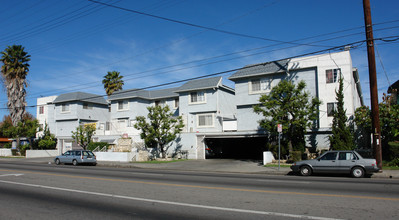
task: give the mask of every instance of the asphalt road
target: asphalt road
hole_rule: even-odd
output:
[[[73,218],[86,219],[299,219],[399,219],[399,180],[391,179],[355,179],[347,177],[335,177],[313,176],[309,177],[291,176],[276,176],[260,174],[232,174],[124,168],[117,168],[63,165],[26,163],[7,161],[0,161],[0,219],[69,219]]]

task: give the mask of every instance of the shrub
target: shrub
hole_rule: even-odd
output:
[[[394,167],[399,167],[399,158],[396,158],[391,161],[387,163],[387,166]]]
[[[302,152],[300,151],[291,151],[290,156],[290,160],[288,161],[293,162],[300,161],[302,158]]]
[[[395,159],[399,158],[399,142],[390,142],[388,143],[389,147],[389,152],[390,158],[391,160],[395,160]]]
[[[26,145],[21,145],[20,148],[20,152],[21,156],[25,156],[26,154],[26,150],[31,147],[30,146],[29,144],[24,144]]]
[[[3,148],[11,148],[12,147],[12,143],[10,141],[9,143],[5,143],[3,146]]]

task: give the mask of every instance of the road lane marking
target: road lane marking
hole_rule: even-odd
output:
[[[208,189],[229,191],[250,192],[262,193],[275,194],[296,195],[310,196],[329,197],[341,198],[364,199],[376,200],[395,201],[399,201],[399,198],[379,197],[367,196],[351,195],[333,194],[313,193],[297,192],[287,191],[265,190],[244,189],[240,188],[217,187],[209,186],[192,185],[176,184],[168,183],[152,182],[135,180],[131,180],[115,179],[94,177],[80,176],[71,175],[63,174],[58,174],[41,172],[27,171],[23,171],[23,173],[35,174],[42,175],[52,176],[73,178],[80,179],[85,179],[107,181],[115,182],[134,183],[153,185],[169,186],[178,187],[192,188],[203,189]],[[15,172],[15,170],[0,170],[1,171]]]
[[[340,219],[333,218],[321,217],[304,215],[300,215],[284,213],[272,212],[251,210],[230,208],[213,206],[202,205],[186,203],[177,202],[161,200],[141,198],[137,197],[124,196],[120,195],[103,193],[86,191],[73,189],[64,188],[33,184],[24,183],[0,180],[1,183],[6,183],[14,185],[28,186],[30,187],[46,189],[83,194],[93,195],[107,197],[138,201],[152,203],[157,203],[171,205],[187,207],[207,209],[222,211],[238,212],[243,213],[264,215],[273,216],[284,217],[305,219],[324,220],[338,220]]]
[[[287,183],[287,181],[279,180],[264,179],[260,180],[256,180],[256,181],[261,182],[276,182]],[[294,183],[307,184],[311,184],[311,182],[307,181],[291,181],[288,183]]]
[[[2,174],[4,175],[0,175],[0,177],[11,176],[21,176],[25,174]]]

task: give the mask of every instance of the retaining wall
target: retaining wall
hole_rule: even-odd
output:
[[[49,157],[53,157],[57,156],[61,154],[58,149],[54,150],[26,150],[26,158],[32,158]]]

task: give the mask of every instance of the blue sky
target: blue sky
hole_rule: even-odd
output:
[[[0,15],[0,50],[4,50],[8,45],[21,44],[31,56],[30,69],[28,76],[27,101],[29,106],[35,105],[38,97],[80,91],[105,95],[101,80],[108,71],[120,71],[125,81],[124,89],[141,88],[242,67],[246,65],[291,57],[363,40],[365,39],[362,0],[301,0],[229,0],[148,0],[144,1],[112,0],[97,0],[121,7],[175,20],[255,37],[252,38],[217,32],[103,6],[86,0],[71,0],[67,1],[55,0],[0,0],[2,11]],[[391,42],[376,41],[376,61],[379,96],[386,92],[389,84],[399,80],[399,41]],[[399,35],[399,1],[392,0],[371,1],[374,38],[383,38]],[[366,44],[358,45],[351,50],[353,66],[358,68],[366,106],[370,103],[369,85]],[[7,96],[3,88],[0,93],[0,118],[9,113],[6,109]],[[222,74],[224,84],[234,87],[233,83],[226,79],[232,73]],[[31,114],[36,115],[36,108],[26,108]],[[288,42],[279,44],[272,40]]]

